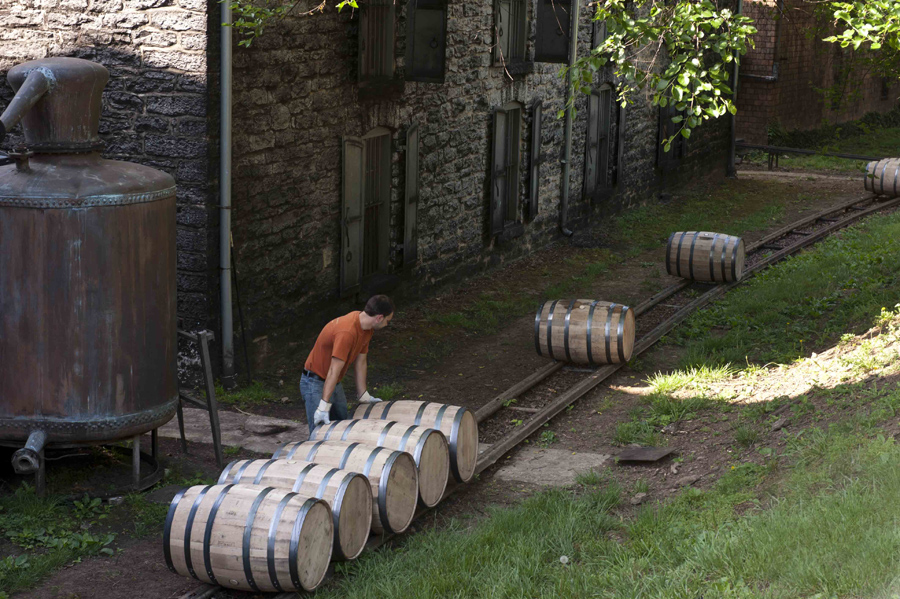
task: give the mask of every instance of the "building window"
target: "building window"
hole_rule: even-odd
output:
[[[615,112],[614,97],[614,88],[609,84],[604,84],[598,89],[592,91],[588,99],[588,127],[586,139],[585,173],[584,180],[584,194],[586,198],[592,198],[609,190],[615,182],[614,156],[611,151],[614,146],[614,116]]]
[[[522,113],[522,105],[514,101],[497,109],[494,113],[491,189],[491,235],[498,234],[507,226],[519,221],[520,173],[521,154],[520,149]]]
[[[359,3],[360,10],[359,33],[359,77],[360,81],[385,78],[392,78],[394,71],[394,53],[395,9],[394,0],[364,0]]]
[[[504,65],[525,60],[526,52],[526,41],[528,28],[527,15],[527,6],[525,0],[494,0],[494,6],[495,20],[494,24],[495,38],[493,59],[495,65]]]
[[[667,152],[663,142],[668,139],[680,131],[681,123],[675,123],[672,119],[678,116],[684,117],[683,113],[677,110],[674,105],[670,103],[666,106],[659,109],[659,122],[657,160],[657,165],[661,168],[665,170],[675,167],[683,156],[685,152],[685,139],[679,134],[675,138],[671,144]]]
[[[407,27],[405,76],[407,80],[414,81],[440,83],[444,83],[446,44],[446,0],[410,0],[407,6]]]
[[[568,59],[569,47],[569,37],[571,25],[571,0],[537,0],[536,17],[535,62],[565,63]]]
[[[342,249],[341,272],[341,290],[343,295],[348,295],[358,290],[361,284],[367,277],[387,272],[389,257],[389,217],[391,182],[391,131],[385,128],[376,128],[361,138],[345,137],[343,141],[341,240]]]

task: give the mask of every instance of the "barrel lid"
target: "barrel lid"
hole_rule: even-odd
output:
[[[55,57],[25,62],[10,69],[7,78],[11,87],[17,92],[31,72],[40,69],[51,82],[50,89],[23,117],[22,124],[26,144],[32,152],[58,152],[89,151],[100,147],[99,126],[102,93],[109,79],[109,71],[100,64],[77,58]]]

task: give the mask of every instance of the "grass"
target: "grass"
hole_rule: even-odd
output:
[[[900,281],[900,213],[885,216],[875,216],[820,243],[814,250],[786,260],[777,267],[765,271],[729,294],[728,298],[694,315],[670,337],[686,347],[683,368],[709,368],[748,364],[788,364],[806,355],[836,342],[847,332],[862,332],[878,322],[882,308],[896,304],[896,291]]]
[[[372,392],[373,396],[377,397],[383,401],[390,401],[396,399],[402,395],[404,388],[402,384],[396,383],[391,383],[389,384],[382,384],[374,387]]]
[[[245,409],[274,402],[277,398],[276,393],[268,389],[260,381],[253,381],[249,385],[231,390],[227,391],[222,387],[220,383],[217,383],[215,389],[217,401],[222,404],[239,408]]]
[[[648,421],[635,418],[634,420],[619,423],[616,428],[613,439],[615,443],[621,445],[638,444],[644,446],[656,446],[660,441],[660,437],[655,427]]]
[[[694,387],[700,384],[720,381],[731,377],[734,373],[734,368],[728,363],[721,365],[702,365],[665,374],[661,372],[656,373],[645,380],[654,393],[667,394],[675,392],[689,386]]]
[[[895,530],[900,515],[900,447],[891,439],[866,431],[814,430],[793,442],[788,451],[796,467],[783,471],[753,464],[735,464],[710,490],[688,488],[669,503],[645,505],[633,519],[623,519],[616,513],[622,490],[613,485],[597,487],[598,477],[583,474],[577,490],[556,489],[538,494],[512,509],[490,508],[490,517],[472,528],[452,523],[448,530],[427,532],[409,540],[401,550],[373,552],[337,568],[347,576],[317,594],[325,598],[351,596],[361,599],[456,597],[490,598],[551,597],[765,598],[878,596],[895,585],[900,559],[900,539]]]
[[[653,204],[631,210],[615,217],[613,237],[618,244],[627,245],[632,253],[658,248],[665,243],[672,231],[699,230],[710,230],[737,235],[765,228],[782,222],[785,212],[785,206],[804,197],[793,192],[787,193],[783,184],[777,182],[736,180],[704,192],[697,192],[679,201],[666,204]]]
[[[98,522],[106,517],[109,508],[90,498],[83,498],[70,505],[64,504],[58,496],[38,497],[33,487],[23,484],[11,494],[0,496],[0,532],[14,548],[0,561],[0,588],[3,592],[10,593],[30,588],[54,571],[67,564],[75,562],[88,555],[112,555],[115,551],[110,547],[116,536],[99,530]]]

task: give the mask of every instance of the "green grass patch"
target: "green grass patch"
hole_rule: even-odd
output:
[[[396,399],[402,395],[404,388],[402,384],[396,383],[390,383],[388,384],[382,384],[375,387],[372,392],[373,396],[377,397],[383,401],[390,401]]]
[[[707,383],[720,381],[731,377],[734,373],[734,369],[730,363],[721,365],[702,365],[686,369],[680,369],[666,374],[658,372],[646,379],[645,381],[655,393],[664,394],[672,393],[687,387],[693,387]]]
[[[871,217],[862,223],[825,240],[811,250],[768,269],[728,294],[725,299],[694,315],[670,337],[686,347],[684,368],[711,368],[716,366],[771,363],[786,364],[836,342],[847,332],[861,332],[878,323],[884,307],[895,305],[900,281],[900,214]]]
[[[633,209],[613,218],[613,238],[618,245],[627,245],[635,253],[646,250],[659,248],[673,231],[708,230],[741,236],[751,231],[760,230],[782,222],[785,214],[785,206],[805,196],[787,189],[781,182],[735,180],[702,192],[696,192],[679,201],[662,204],[656,203]]]
[[[644,446],[653,446],[659,444],[660,438],[655,426],[646,420],[636,419],[619,423],[616,427],[613,439],[615,443],[622,445],[637,444]]]
[[[336,566],[345,577],[317,594],[326,599],[350,596],[362,599],[457,597],[487,598],[582,597],[714,598],[877,597],[894,585],[900,563],[900,539],[895,530],[900,515],[900,449],[890,437],[862,435],[859,431],[815,430],[795,440],[789,449],[795,468],[785,471],[753,464],[735,464],[710,490],[689,488],[668,503],[644,505],[635,518],[622,520],[615,512],[622,490],[613,485],[598,488],[593,474],[574,490],[555,489],[538,494],[511,509],[489,508],[489,518],[469,529],[453,522],[448,529],[419,534],[397,549],[364,554],[359,560]]]
[[[70,505],[64,504],[58,496],[38,497],[30,485],[22,485],[11,494],[0,496],[0,533],[15,548],[0,560],[0,588],[3,592],[10,593],[33,587],[60,567],[90,555],[112,555],[114,551],[111,546],[116,534],[97,531],[97,523],[106,517],[109,508],[100,504],[99,500],[83,497]]]
[[[224,405],[231,406],[243,409],[275,402],[277,393],[267,389],[260,381],[254,381],[246,386],[227,391],[218,382],[215,388],[217,401]]]

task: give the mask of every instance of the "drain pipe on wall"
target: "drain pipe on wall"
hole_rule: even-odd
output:
[[[731,136],[728,163],[725,177],[732,178],[737,178],[736,167],[736,118],[735,114],[730,114]],[[735,105],[737,104],[739,77],[739,62],[735,61],[732,83],[732,100]],[[737,15],[742,15],[742,10],[743,0],[738,0]]]
[[[579,21],[578,17],[580,8],[579,0],[573,0],[570,29],[571,33],[568,67],[566,81],[567,90],[566,99],[566,108],[564,130],[564,153],[562,183],[560,203],[560,231],[566,236],[571,236],[574,232],[566,227],[570,183],[570,168],[572,145],[572,129],[574,96],[572,81],[571,68],[577,58],[577,38]]]
[[[231,198],[232,118],[232,32],[230,27],[232,20],[231,3],[226,1],[221,3],[221,36],[220,121],[220,171],[219,175],[220,193],[219,213],[220,217],[219,243],[220,261],[219,267],[220,273],[221,341],[222,353],[222,384],[227,389],[235,387],[231,274]]]

